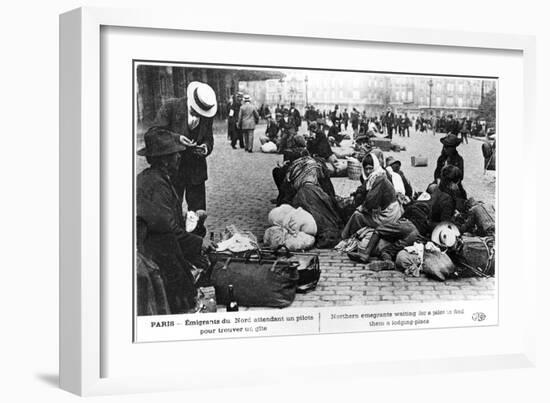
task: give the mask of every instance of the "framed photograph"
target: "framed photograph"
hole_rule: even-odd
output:
[[[527,281],[537,270],[526,235],[535,223],[528,190],[534,181],[519,171],[533,147],[534,39],[526,36],[376,28],[352,25],[328,27],[309,19],[290,30],[265,21],[242,27],[215,17],[183,24],[171,13],[132,10],[80,9],[61,15],[60,268],[60,381],[63,388],[81,395],[147,391],[269,382],[273,376],[290,380],[298,374],[329,380],[350,375],[533,366],[534,285]]]

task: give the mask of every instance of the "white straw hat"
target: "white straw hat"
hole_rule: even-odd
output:
[[[433,231],[431,237],[432,242],[440,246],[447,247],[453,247],[456,243],[457,239],[460,235],[460,232],[458,228],[455,224],[448,222],[442,222],[437,225]]]
[[[208,84],[196,81],[192,81],[187,88],[187,99],[188,105],[200,115],[209,118],[214,116],[217,111],[217,106],[216,95],[213,89]]]

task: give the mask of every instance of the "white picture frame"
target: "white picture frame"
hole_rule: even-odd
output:
[[[121,10],[98,8],[81,8],[61,15],[60,20],[60,384],[62,388],[80,395],[88,395],[152,391],[224,385],[237,382],[243,385],[267,382],[274,376],[290,379],[298,373],[312,378],[332,380],[336,377],[342,379],[351,374],[365,376],[384,373],[391,374],[534,366],[535,310],[535,284],[521,282],[521,311],[526,314],[514,326],[523,336],[523,341],[498,354],[467,356],[453,356],[452,352],[380,362],[366,362],[360,356],[341,362],[305,363],[290,359],[284,375],[254,357],[247,357],[248,362],[256,362],[256,368],[266,367],[262,373],[255,371],[243,380],[235,374],[228,377],[218,373],[194,377],[183,375],[192,371],[182,363],[180,373],[143,376],[102,376],[105,356],[109,354],[101,327],[103,315],[107,314],[102,295],[101,268],[106,245],[102,244],[101,226],[105,170],[103,166],[101,134],[101,29],[108,26],[268,36],[272,37],[323,39],[379,43],[512,51],[522,53],[524,101],[520,106],[523,116],[523,153],[518,157],[525,161],[534,148],[535,74],[535,40],[530,36],[372,27],[355,24],[329,25],[305,18],[298,24],[278,24],[264,19],[250,20],[245,27],[229,19],[213,15],[183,21],[177,13],[147,10]],[[527,208],[525,195],[519,213],[523,219],[522,235],[534,230],[535,212]],[[535,256],[526,256],[521,269],[525,278],[536,275]],[[319,336],[328,346],[339,342],[336,335]],[[233,341],[232,346],[258,345],[259,340]],[[525,251],[528,243],[522,238],[517,247]],[[526,177],[522,188],[527,189],[534,179]],[[508,151],[500,149],[499,159]],[[315,336],[301,336],[303,341]],[[149,346],[154,354],[155,344]],[[245,364],[234,363],[242,369]]]

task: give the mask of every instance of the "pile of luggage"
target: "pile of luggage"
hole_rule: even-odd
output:
[[[186,313],[203,312],[216,312],[218,305],[226,305],[228,311],[231,306],[283,308],[292,304],[297,293],[305,293],[315,289],[321,274],[318,253],[312,253],[291,251],[284,243],[274,247],[260,248],[255,236],[249,232],[239,230],[233,226],[229,226],[223,234],[223,240],[218,243],[217,249],[204,255],[210,261],[209,270],[195,272],[196,301],[195,308]],[[151,260],[138,253],[137,258],[137,315],[159,315],[171,313],[167,299],[163,280],[158,266]],[[291,228],[303,229],[310,232],[316,229],[314,219],[308,219],[306,211],[295,211],[294,215],[288,208],[284,208],[272,215],[271,219],[275,222],[290,216],[285,224]],[[286,215],[281,214],[286,209]]]
[[[443,223],[434,229],[431,240],[425,244],[418,242],[411,246],[405,248],[398,253],[395,264],[397,268],[412,276],[418,276],[422,273],[435,280],[443,281],[453,278],[477,276],[482,277],[489,277],[495,275],[495,259],[494,236],[476,236],[469,234],[461,234],[456,226],[450,223]]]

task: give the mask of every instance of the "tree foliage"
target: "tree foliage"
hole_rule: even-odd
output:
[[[479,111],[479,117],[483,120],[487,121],[490,124],[494,124],[496,119],[496,89],[492,89],[484,95],[482,100],[478,109]]]

